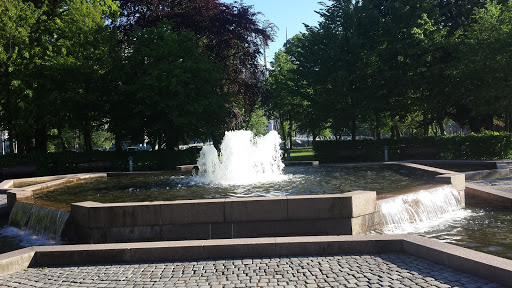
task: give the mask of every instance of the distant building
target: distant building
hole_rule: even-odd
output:
[[[275,120],[269,120],[267,126],[266,124],[267,132],[267,133],[271,131],[278,131],[277,121]]]

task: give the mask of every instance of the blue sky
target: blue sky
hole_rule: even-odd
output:
[[[288,32],[289,38],[300,32],[306,32],[303,23],[313,26],[316,26],[320,18],[315,12],[322,8],[318,0],[245,0],[239,2],[244,2],[245,4],[254,6],[254,11],[263,13],[265,15],[260,15],[260,19],[269,21],[273,23],[277,26],[275,41],[268,46],[267,53],[267,61],[272,61],[275,53],[281,48],[282,48],[286,40],[286,27],[288,27]],[[230,3],[234,2],[234,0],[225,0],[224,2]]]

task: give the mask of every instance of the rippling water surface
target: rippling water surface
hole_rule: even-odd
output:
[[[105,203],[120,202],[165,201],[200,199],[279,196],[296,195],[308,195],[342,193],[352,191],[361,190],[376,191],[380,194],[393,193],[401,193],[420,189],[432,184],[431,180],[407,177],[393,170],[384,169],[380,167],[317,167],[291,166],[284,169],[285,180],[251,185],[215,185],[205,184],[201,177],[192,177],[191,172],[183,173],[169,173],[154,175],[125,176],[94,180],[58,188],[37,194],[34,201],[38,204],[63,209],[69,209],[69,204],[74,202],[93,201]]]

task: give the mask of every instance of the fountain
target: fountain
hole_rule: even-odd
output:
[[[281,160],[281,152],[279,146],[281,139],[276,131],[271,131],[266,135],[258,137],[254,137],[253,133],[249,131],[232,131],[225,134],[221,147],[220,159],[219,161],[218,151],[212,146],[206,146],[201,150],[198,162],[199,170],[199,175],[206,184],[221,185],[247,185],[259,183],[274,182],[285,180],[287,178],[283,174],[284,165]]]
[[[92,243],[250,237],[274,236],[364,234],[381,225],[378,219],[383,219],[381,233],[422,233],[451,217],[465,217],[464,202],[464,174],[408,163],[391,163],[356,166],[323,165],[319,167],[284,167],[279,148],[280,139],[275,131],[263,137],[255,137],[248,131],[226,132],[220,153],[212,146],[203,147],[198,161],[199,173],[195,176],[176,173],[157,175],[139,175],[127,177],[99,176],[94,180],[71,185],[41,193],[30,194],[31,200],[38,205],[59,202],[60,207],[69,210],[76,242]],[[22,228],[39,227],[35,222],[39,214],[53,214],[45,208],[36,209],[32,206],[18,201],[13,207],[11,224]],[[60,233],[67,214],[54,212],[51,220],[42,221],[60,227],[46,236],[55,239]],[[381,199],[405,193],[401,189],[411,192],[420,191],[386,199]],[[107,185],[112,182],[122,187],[116,190]],[[435,189],[424,185],[437,183]],[[28,191],[19,188],[11,193]],[[409,177],[419,173],[420,177]],[[384,166],[393,169],[380,169]]]

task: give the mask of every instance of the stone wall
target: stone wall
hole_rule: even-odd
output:
[[[373,230],[380,221],[376,212],[376,192],[363,191],[340,194],[276,197],[203,200],[104,204],[93,202],[73,203],[71,209],[72,229],[78,243],[108,243],[138,241],[153,241],[263,237],[307,235],[357,235]]]

